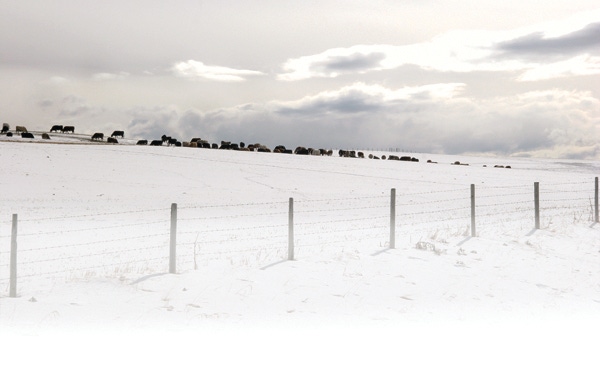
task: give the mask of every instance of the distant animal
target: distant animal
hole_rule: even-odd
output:
[[[50,130],[50,132],[56,132],[54,131],[62,132],[63,128],[63,126],[61,125],[53,125]]]
[[[62,132],[65,133],[69,133],[67,132],[74,133],[75,128],[73,127],[75,126],[65,126],[62,128]]]
[[[171,145],[176,145],[178,141],[176,140],[178,139],[173,138],[169,138],[168,143],[169,147]]]
[[[9,131],[10,127],[8,123],[3,123],[2,129],[1,133],[7,133]]]
[[[24,138],[34,139],[34,135],[32,133],[26,132],[21,132],[21,137]]]
[[[419,160],[417,158],[409,156],[401,156],[400,159],[402,161],[408,161],[415,162],[419,162]]]
[[[115,138],[118,137],[124,138],[124,131],[116,130],[111,134],[111,137]]]
[[[50,140],[50,137],[48,133],[43,133],[42,135],[42,139]]]
[[[98,140],[102,141],[104,137],[104,134],[102,133],[97,133],[99,132],[92,134],[91,140]]]
[[[340,157],[345,157],[356,158],[356,151],[344,150],[339,150],[338,153]]]
[[[138,140],[136,144],[137,145],[148,145],[148,141],[146,140]]]
[[[163,142],[162,140],[152,140],[149,145],[152,146],[162,146]]]
[[[111,136],[112,137],[107,138],[107,143],[109,143],[118,144],[118,140],[115,138]]]
[[[8,137],[12,137],[13,135],[13,133],[11,132],[7,132],[6,135]]]
[[[19,133],[28,132],[26,128],[27,127],[21,126],[16,126],[15,129],[17,133]]]

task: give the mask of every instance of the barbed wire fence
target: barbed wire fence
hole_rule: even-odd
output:
[[[598,222],[598,177],[592,182],[491,186],[475,186],[420,192],[393,189],[377,195],[319,199],[293,199],[277,202],[211,205],[172,205],[172,207],[106,212],[91,209],[84,213],[59,216],[30,213],[20,216],[13,214],[11,221],[0,221],[0,288],[11,297],[17,297],[17,280],[21,289],[35,282],[36,287],[51,287],[55,279],[70,281],[98,276],[119,276],[129,273],[147,274],[188,271],[212,264],[265,268],[286,260],[309,259],[315,255],[335,256],[360,243],[372,249],[411,247],[426,249],[434,242],[454,237],[486,237],[502,235],[517,235],[537,229],[545,229],[572,224]]]

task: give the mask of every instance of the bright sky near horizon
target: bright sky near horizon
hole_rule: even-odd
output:
[[[468,153],[600,159],[600,8],[597,1],[433,1],[283,1],[265,0],[250,2],[235,0],[207,2],[187,0],[160,1],[124,0],[91,1],[87,0],[21,1],[0,0],[0,121],[34,130],[48,130],[54,124],[75,125],[78,132],[106,132],[122,128],[129,137],[153,139],[165,134],[188,140],[193,137],[274,145],[338,148],[398,148],[412,152]]]

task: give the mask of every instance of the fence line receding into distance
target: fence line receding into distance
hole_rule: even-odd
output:
[[[560,217],[577,222],[599,222],[598,177],[591,188],[591,183],[535,184],[528,186],[476,187],[421,193],[397,193],[396,189],[374,196],[363,196],[333,199],[307,200],[289,198],[288,202],[179,206],[174,202],[169,208],[81,214],[58,217],[20,218],[17,213],[12,215],[9,235],[0,234],[0,293],[7,288],[9,297],[18,297],[17,284],[45,277],[71,279],[118,275],[124,273],[176,272],[197,269],[209,263],[220,262],[232,265],[263,266],[287,259],[305,258],[312,254],[343,252],[345,243],[366,242],[373,248],[395,248],[401,243],[409,248],[424,239],[435,240],[443,237],[495,235],[499,233],[518,233],[548,227],[554,218]]]

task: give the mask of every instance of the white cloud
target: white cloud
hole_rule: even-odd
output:
[[[600,73],[600,56],[581,55],[571,59],[543,65],[526,70],[518,79],[520,81],[535,81],[572,76],[585,75],[592,75]]]
[[[242,70],[219,66],[210,66],[198,61],[192,60],[178,62],[172,67],[172,71],[178,76],[193,79],[203,79],[227,82],[234,82],[245,81],[247,76],[253,76],[262,75],[262,72],[250,70]]]

